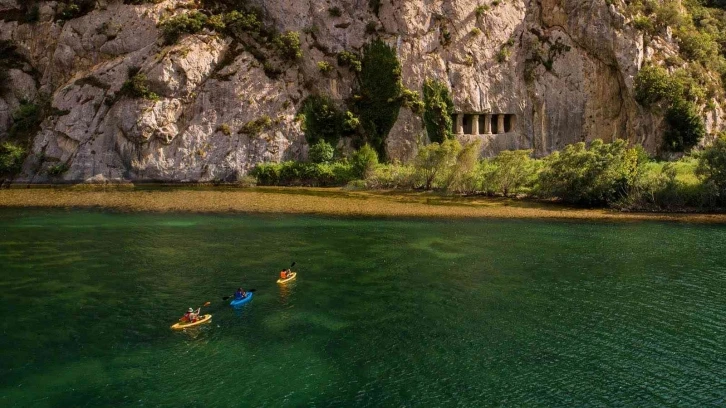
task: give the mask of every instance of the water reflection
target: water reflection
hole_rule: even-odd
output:
[[[295,292],[296,280],[294,280],[284,284],[278,284],[279,290],[279,297],[280,305],[284,308],[288,308],[291,304],[291,295]]]

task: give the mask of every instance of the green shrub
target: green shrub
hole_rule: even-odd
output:
[[[415,169],[416,185],[428,190],[435,188],[445,188],[452,169],[462,148],[459,142],[455,139],[450,139],[440,143],[432,143],[419,149],[413,163]]]
[[[680,6],[680,2],[674,1],[665,1],[660,4],[657,4],[654,8],[655,20],[657,27],[677,27],[684,23],[684,17],[681,13]]]
[[[70,20],[80,15],[81,11],[80,7],[72,2],[61,6],[62,11],[58,14],[59,20],[65,21]]]
[[[94,10],[96,4],[96,0],[81,0],[69,1],[59,1],[58,14],[57,13],[58,20],[65,21],[80,17]],[[39,18],[39,9],[37,5],[28,5],[26,15],[24,18],[24,22],[36,22]],[[29,0],[28,3],[32,3]]]
[[[669,103],[681,97],[683,91],[679,83],[675,82],[669,74],[667,70],[658,66],[649,65],[643,67],[638,73],[635,78],[635,97],[636,101],[645,107],[650,107],[657,103],[664,101]]]
[[[446,46],[451,44],[452,39],[452,35],[448,28],[445,25],[441,28],[440,33],[440,42],[442,46]]]
[[[263,64],[263,70],[266,76],[271,79],[277,79],[282,75],[283,71],[283,70],[269,62],[270,61],[265,61]]]
[[[714,143],[713,145],[705,149],[698,157],[698,164],[695,173],[722,203],[726,200],[726,137],[722,134]]]
[[[482,17],[486,12],[490,10],[490,7],[487,5],[478,5],[475,9],[475,15],[478,17]]]
[[[338,108],[333,100],[326,96],[315,95],[311,95],[302,102],[301,107],[301,112],[304,118],[303,127],[308,144],[313,145],[319,141],[324,140],[333,145],[336,145],[339,139],[346,131],[345,125],[346,117]]]
[[[61,175],[69,170],[69,165],[66,163],[59,163],[50,167],[47,171],[48,175],[53,177]]]
[[[280,181],[280,173],[283,163],[260,163],[250,171],[250,175],[256,178],[259,185],[279,185]]]
[[[225,14],[223,18],[227,33],[237,38],[241,38],[245,34],[249,34],[254,38],[258,38],[263,30],[263,24],[260,15],[253,11],[248,12],[236,10]]]
[[[222,133],[227,136],[230,136],[231,134],[231,129],[229,125],[225,123],[223,123],[217,127],[216,131],[218,131]]]
[[[206,27],[213,31],[220,33],[224,33],[226,29],[226,25],[224,21],[224,15],[210,15],[207,21]]]
[[[639,173],[634,186],[627,198],[621,200],[615,204],[616,208],[632,210],[666,210],[681,209],[687,207],[702,207],[711,201],[707,189],[695,178],[693,160],[685,158],[676,162],[660,163],[652,162],[645,163]]]
[[[334,156],[335,151],[334,147],[324,140],[322,139],[315,144],[311,146],[308,155],[310,161],[314,163],[328,163],[332,161]]]
[[[10,136],[14,138],[29,137],[37,131],[44,118],[42,106],[32,101],[22,100],[19,106],[12,116],[12,124],[9,130]]]
[[[331,64],[326,61],[319,61],[317,64],[319,71],[325,74],[332,72],[334,68]]]
[[[642,106],[651,107],[662,105],[666,107],[665,119],[667,127],[664,135],[663,148],[669,151],[682,151],[687,150],[698,144],[705,135],[705,125],[693,100],[705,97],[705,92],[696,81],[693,75],[683,70],[679,70],[674,74],[669,74],[664,68],[653,66],[646,66],[641,69],[635,79],[635,98]]]
[[[470,34],[473,36],[477,36],[481,35],[482,31],[479,28],[475,27],[470,31]]]
[[[251,171],[251,175],[255,177],[259,185],[280,185],[303,186],[343,186],[353,180],[354,176],[351,164],[343,162],[321,163],[310,163],[289,161],[280,163],[263,163],[259,164]]]
[[[343,51],[337,54],[337,61],[339,66],[349,67],[350,70],[357,73],[362,71],[362,63],[358,55],[348,51]]]
[[[5,174],[11,175],[15,174],[21,170],[21,167],[27,151],[20,145],[10,142],[5,142],[0,145],[0,175]]]
[[[329,15],[333,17],[338,17],[342,16],[342,12],[340,8],[336,6],[329,8],[328,11]]]
[[[719,46],[718,44],[709,33],[703,33],[696,31],[686,30],[682,30],[677,33],[678,42],[681,54],[687,59],[694,61],[706,61],[717,56],[719,51]]]
[[[490,160],[491,165],[486,168],[484,176],[485,186],[484,190],[500,193],[506,197],[511,194],[516,195],[534,186],[537,176],[537,167],[536,162],[531,157],[532,150],[516,150],[514,151],[502,151],[494,158]]]
[[[375,40],[364,48],[360,78],[359,98],[356,102],[357,110],[368,142],[378,153],[379,157],[385,157],[385,141],[398,116],[402,103],[400,96],[403,89],[401,78],[401,66],[394,49],[380,40]]]
[[[663,145],[665,150],[679,152],[688,150],[695,146],[702,140],[706,133],[705,125],[698,111],[698,107],[692,102],[680,100],[673,104],[668,110],[665,117],[667,126],[664,136]]]
[[[544,160],[544,167],[538,176],[538,184],[539,194],[544,197],[556,198],[571,203],[590,205],[605,205],[614,203],[626,196],[634,184],[642,159],[641,149],[629,148],[624,140],[618,140],[612,143],[604,143],[600,140],[594,140],[588,149],[583,142],[566,146],[562,151],[553,153]]]
[[[445,184],[445,188],[448,192],[467,193],[476,191],[476,186],[478,179],[476,172],[478,165],[478,160],[481,147],[481,143],[477,141],[465,145],[458,153],[456,157],[456,161],[450,169]]]
[[[454,113],[454,104],[447,87],[443,82],[437,80],[425,79],[423,88],[424,108],[423,118],[425,126],[429,139],[433,142],[440,142],[453,137],[453,125],[452,116]]]
[[[239,131],[238,133],[242,134],[246,134],[250,136],[256,136],[264,130],[270,127],[272,123],[272,119],[267,115],[263,115],[255,119],[247,122],[246,122]]]
[[[286,33],[276,36],[273,41],[273,45],[277,48],[280,54],[284,59],[291,60],[296,60],[302,57],[301,45],[299,35],[297,32],[288,31]]]
[[[642,15],[638,15],[633,18],[633,25],[638,29],[647,33],[651,33],[651,34],[655,32],[655,25],[653,19]]]
[[[203,13],[196,11],[190,11],[192,12],[176,15],[163,21],[159,25],[163,34],[164,40],[167,45],[176,43],[183,34],[195,34],[201,32],[202,30],[208,22],[208,17]]]
[[[351,160],[353,175],[357,178],[366,178],[372,174],[379,162],[378,154],[376,152],[370,145],[366,144],[354,153]]]
[[[351,112],[347,110],[344,115],[343,122],[343,135],[347,135],[356,133],[360,128],[360,119]]]
[[[378,164],[365,180],[365,185],[359,187],[366,187],[376,189],[409,189],[413,187],[415,170],[413,166],[397,164]]]
[[[508,61],[511,55],[511,50],[510,48],[506,46],[502,46],[495,56],[496,61],[500,63],[504,63],[504,62]]]
[[[401,106],[405,107],[411,110],[414,114],[420,115],[424,110],[424,103],[421,98],[418,92],[408,89],[402,87],[401,93],[399,97],[401,101]]]
[[[159,96],[155,93],[151,91],[148,84],[148,80],[145,74],[139,72],[139,68],[129,68],[129,79],[125,81],[120,90],[120,94],[123,95],[134,98],[141,98],[153,101],[159,100]]]

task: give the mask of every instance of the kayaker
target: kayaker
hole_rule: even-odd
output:
[[[191,322],[195,322],[198,318],[198,317],[200,310],[199,308],[195,314],[193,307],[192,309],[191,306],[188,310],[180,320],[181,321]]]
[[[247,292],[245,291],[240,287],[235,294],[234,297],[235,300],[239,300],[243,299],[247,297]]]
[[[280,273],[280,279],[284,280],[285,279],[287,278],[288,272],[290,270],[282,270]]]

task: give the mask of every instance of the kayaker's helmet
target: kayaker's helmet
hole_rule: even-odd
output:
[[[193,312],[193,308],[190,307],[188,310],[188,312],[191,312],[189,313]]]

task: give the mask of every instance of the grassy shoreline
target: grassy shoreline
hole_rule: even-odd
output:
[[[439,218],[503,218],[625,221],[670,221],[704,223],[726,223],[726,214],[688,213],[639,213],[619,212],[607,209],[591,209],[572,207],[550,202],[499,198],[446,196],[424,192],[378,191],[351,191],[340,188],[306,188],[276,187],[238,188],[202,186],[148,186],[120,185],[116,186],[45,186],[41,188],[13,188],[0,190],[0,208],[38,207],[43,208],[101,208],[125,211],[219,213],[269,213],[306,214],[341,216]]]

